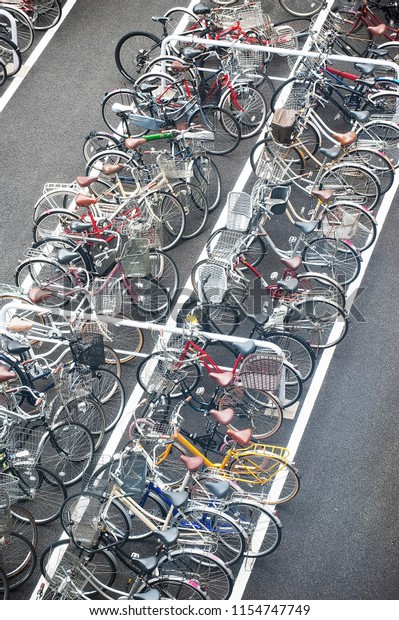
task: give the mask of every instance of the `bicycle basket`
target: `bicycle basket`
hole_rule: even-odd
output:
[[[122,455],[122,467],[118,477],[121,480],[123,491],[137,501],[140,500],[144,492],[146,486],[147,466],[146,458],[143,453],[135,451],[136,452],[131,451]]]
[[[126,276],[130,278],[139,278],[147,276],[151,274],[149,250],[150,247],[150,243],[149,239],[137,237],[135,238],[131,238],[124,244],[120,260],[123,269]]]
[[[58,592],[62,587],[62,600],[81,600],[81,593],[85,588],[91,577],[94,575],[96,568],[95,562],[87,562],[78,556],[69,551],[65,551],[59,561],[46,568],[46,574],[49,578],[48,587],[50,591]]]
[[[273,138],[280,144],[287,145],[291,144],[296,122],[296,111],[288,108],[277,108],[274,113],[270,125]]]
[[[160,154],[157,159],[157,162],[160,168],[165,174],[168,179],[178,179],[189,180],[193,175],[193,160],[187,159],[188,160],[170,157],[164,154]]]
[[[0,489],[2,493],[7,493],[11,506],[17,502],[22,499],[27,499],[27,494],[21,489],[20,484],[20,480],[16,477],[9,474],[0,473]]]
[[[10,462],[15,466],[28,463],[33,466],[38,463],[40,455],[39,450],[39,446],[42,438],[46,430],[43,425],[32,427],[16,423],[10,426],[4,437],[0,438],[0,449],[6,449]]]
[[[207,244],[207,251],[209,257],[214,264],[225,268],[229,266],[239,253],[239,251],[243,235],[240,231],[222,229],[215,239],[214,244]]]
[[[163,223],[154,219],[149,218],[147,221],[132,220],[129,224],[125,231],[129,240],[134,239],[140,239],[145,240],[149,243],[149,248],[161,248],[163,243]]]
[[[271,43],[274,47],[293,50],[298,48],[297,36],[294,29],[289,26],[282,25],[280,26],[275,26],[272,31],[272,38]]]
[[[349,240],[357,231],[361,213],[346,213],[344,208],[336,207],[332,212],[326,211],[321,222],[321,228],[324,235],[330,237],[341,240]]]
[[[239,371],[239,377],[244,388],[264,390],[272,392],[276,392],[279,388],[283,369],[284,356],[268,353],[257,352],[246,357],[243,361]]]
[[[198,296],[201,303],[213,303],[215,304],[222,303],[224,296],[227,290],[227,278],[225,269],[223,267],[216,264],[209,263],[202,266],[198,269]]]
[[[121,285],[119,280],[115,278],[97,278],[93,280],[91,288],[91,302],[95,313],[101,315],[116,316],[121,310],[122,304]]]
[[[85,341],[80,340],[70,341],[70,347],[75,363],[85,365],[91,368],[96,368],[105,364],[105,356],[103,336],[98,334],[93,336]]]
[[[252,209],[251,196],[244,192],[229,192],[227,199],[227,209],[228,209],[226,226],[229,230],[246,232],[252,215]]]
[[[184,380],[187,375],[187,371],[183,368],[179,367],[178,359],[176,357],[176,351],[166,351],[163,356],[156,356],[145,366],[145,370],[143,374],[143,383],[145,384],[146,390],[149,394],[159,393],[163,393],[167,394],[173,391],[178,383]]]

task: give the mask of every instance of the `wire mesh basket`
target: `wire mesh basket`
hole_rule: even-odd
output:
[[[91,577],[95,575],[96,566],[95,562],[86,562],[78,556],[67,550],[63,554],[59,560],[55,562],[55,566],[50,569],[46,567],[46,575],[50,578],[48,584],[48,590],[46,591],[45,598],[49,598],[48,591],[52,591],[56,592],[58,597],[64,600],[80,600],[85,589]]]
[[[247,71],[259,69],[264,66],[267,58],[267,51],[266,53],[256,49],[252,49],[249,44],[247,49],[232,48],[232,58],[230,62],[226,64],[226,69],[233,73],[233,75],[238,73],[240,74]]]
[[[170,156],[164,154],[160,154],[157,159],[158,166],[165,174],[168,179],[176,179],[189,180],[193,175],[193,159],[183,159]]]
[[[82,372],[81,367],[77,368],[71,367],[66,367],[63,371],[57,378],[55,382],[55,389],[62,402],[67,402],[73,399],[86,398],[93,390],[93,377],[90,369],[88,367],[86,372]]]
[[[242,28],[246,30],[254,28],[266,32],[271,29],[271,21],[269,16],[263,12],[261,2],[253,2],[245,5],[241,5],[237,7],[214,9],[212,14],[215,22],[223,28],[228,28],[236,25],[239,20]]]
[[[146,390],[149,394],[160,393],[168,394],[174,390],[179,383],[187,377],[188,371],[185,367],[181,365],[173,350],[171,351],[168,350],[162,355],[155,356],[146,364],[142,373],[142,381],[145,386]]]
[[[272,30],[270,45],[277,48],[281,48],[291,50],[296,50],[298,47],[298,42],[297,37],[295,31],[292,27],[285,25],[279,26],[274,26]]]
[[[34,465],[38,463],[40,456],[40,443],[47,429],[43,426],[33,426],[16,423],[10,425],[3,437],[0,438],[0,450],[6,450],[10,462],[15,466],[30,463],[28,464]]]
[[[360,213],[347,213],[345,206],[341,208],[338,206],[331,212],[327,210],[323,215],[323,219],[321,221],[321,227],[322,233],[326,236],[341,240],[350,240],[356,233],[359,227]]]
[[[142,497],[146,487],[147,467],[147,461],[143,452],[136,450],[130,450],[123,453],[121,460],[121,467],[119,472],[118,470],[118,480],[120,480],[123,491],[138,502]]]
[[[285,163],[283,158],[273,156],[264,149],[258,160],[256,167],[256,175],[265,182],[274,185],[284,182],[287,178],[290,164],[289,158]],[[285,147],[285,152],[288,152]]]
[[[239,372],[239,378],[244,388],[264,390],[274,392],[278,390],[280,385],[283,369],[283,356],[275,354],[256,352],[246,357],[242,363]]]
[[[75,329],[76,333],[78,334],[82,341],[91,340],[92,335],[100,335],[108,341],[112,341],[113,339],[112,333],[109,330],[106,322],[98,320],[86,320],[80,324],[78,329]]]
[[[121,311],[122,305],[122,301],[121,284],[119,279],[110,277],[112,278],[97,278],[93,280],[91,288],[91,303],[96,314],[108,316],[115,316]]]
[[[343,10],[355,10],[357,9],[359,4],[359,0],[336,0],[334,7],[335,8]]]
[[[227,290],[227,278],[225,269],[219,265],[211,263],[207,263],[198,269],[198,296],[201,303],[210,303],[217,304],[222,303],[224,297]]]
[[[137,218],[130,221],[124,231],[129,240],[132,239],[140,239],[147,240],[149,245],[148,247],[157,249],[162,248],[163,242],[163,223],[157,219],[149,217],[149,218],[145,220]]]
[[[98,334],[90,337],[85,337],[79,340],[70,341],[70,347],[75,363],[85,365],[91,368],[97,368],[105,363],[105,356],[103,335]]]
[[[222,229],[216,237],[210,241],[213,241],[207,244],[207,252],[210,259],[215,265],[219,265],[224,268],[228,267],[240,252],[242,239],[243,239],[243,233],[238,231],[232,230]]]
[[[152,336],[155,342],[155,346],[158,351],[166,351],[173,350],[179,352],[183,350],[184,345],[186,341],[186,337],[181,334],[174,334],[166,332],[153,332]]]
[[[123,270],[126,276],[132,278],[136,278],[148,276],[151,272],[150,261],[150,241],[148,238],[136,237],[132,237],[124,243],[120,259]]]
[[[251,196],[245,192],[229,192],[227,199],[227,215],[226,228],[232,231],[237,231],[246,232],[252,215],[252,209]]]
[[[0,473],[0,489],[3,493],[7,493],[11,506],[17,502],[22,499],[27,499],[27,494],[22,490],[19,478],[7,473]],[[0,450],[1,453],[1,447]]]

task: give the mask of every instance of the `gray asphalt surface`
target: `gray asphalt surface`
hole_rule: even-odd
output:
[[[396,283],[398,214],[395,199],[362,284],[364,290],[355,304],[356,312],[352,317],[349,334],[336,350],[296,457],[301,474],[301,491],[294,501],[278,510],[283,526],[283,540],[278,550],[269,558],[258,560],[244,595],[244,600],[305,599],[399,599],[399,560],[397,519],[399,504],[396,477],[399,450],[397,429],[398,375],[397,346],[399,305],[397,296],[391,289]],[[115,66],[113,55],[117,40],[129,30],[139,29],[157,32],[149,17],[175,6],[172,1],[138,3],[133,0],[79,0],[3,112],[1,123],[2,158],[0,183],[2,204],[0,281],[11,283],[17,262],[31,242],[31,213],[45,182],[71,181],[85,170],[81,144],[90,129],[106,130],[101,118],[101,98],[106,91],[125,85]],[[181,283],[185,281],[207,237],[206,231],[188,245],[182,245],[173,252],[181,270]],[[248,155],[249,145],[243,143],[235,154],[221,160],[225,193],[231,189]],[[295,421],[287,421],[272,441],[286,446]],[[41,545],[58,538],[59,532],[55,527],[40,530]],[[13,598],[28,598],[36,580],[32,578],[25,588],[15,593]],[[266,11],[276,10],[272,2],[262,2]],[[206,230],[211,231],[218,214],[213,214]],[[264,265],[266,274],[274,269],[269,262]],[[289,235],[282,226],[281,239]]]

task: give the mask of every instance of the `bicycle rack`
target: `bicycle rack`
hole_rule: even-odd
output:
[[[18,47],[18,40],[16,22],[15,18],[6,10],[0,8],[0,15],[2,15],[6,18],[10,25],[11,31],[11,39]],[[17,64],[18,62],[18,57],[14,49],[13,53],[14,63]]]

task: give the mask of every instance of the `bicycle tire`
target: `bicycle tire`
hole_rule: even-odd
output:
[[[202,543],[208,551],[210,545],[215,554],[228,566],[232,566],[242,559],[245,550],[247,537],[243,528],[232,518],[227,515],[207,506],[193,504],[183,509],[181,513],[174,516],[171,522],[171,526],[177,527],[180,533],[179,540],[183,546],[186,542],[192,545],[194,541],[196,546],[200,548]]]
[[[54,261],[43,258],[32,258],[21,262],[16,271],[15,276],[16,285],[20,287],[27,295],[32,285],[41,288],[49,287],[54,284],[59,287],[64,291],[70,290],[74,288],[75,284],[67,270]],[[68,304],[70,300],[63,297],[58,297],[56,293],[42,301],[42,305],[49,307],[62,307]]]
[[[10,77],[16,75],[20,69],[22,65],[22,57],[21,52],[17,44],[10,38],[0,33],[0,58],[3,62],[6,69],[6,73],[7,77]]]
[[[297,335],[286,331],[268,331],[266,323],[264,333],[263,330],[257,338],[277,345],[282,349],[285,359],[294,366],[300,375],[303,382],[307,381],[313,374],[316,361],[316,357],[314,352],[304,339]]]
[[[336,345],[343,340],[347,333],[348,329],[348,317],[346,311],[332,302],[321,299],[316,298],[302,301],[295,304],[295,309],[301,316],[296,316],[291,319],[286,319],[286,327],[291,330],[298,331],[310,346],[316,350],[328,348]],[[336,323],[341,323],[342,327],[340,331],[336,333],[331,331]]]
[[[82,562],[86,562],[95,566],[95,575],[98,580],[106,586],[112,586],[120,570],[112,553],[106,550],[99,549],[90,554],[85,554],[85,552],[72,544],[70,538],[59,540],[45,548],[40,557],[40,570],[45,579],[50,582],[53,577],[55,568],[61,560],[66,550],[67,551],[83,558]],[[96,595],[97,591],[92,588],[89,582],[83,588],[83,592],[88,596]]]
[[[150,578],[136,593],[143,592],[149,588],[154,588],[159,591],[161,601],[162,600],[204,600],[208,598],[206,594],[200,588],[196,583],[172,576],[162,575],[164,576]]]
[[[7,76],[7,71],[5,63],[0,58],[0,86],[1,86],[6,82]]]
[[[56,406],[53,405],[54,414],[52,420],[54,424],[61,422],[76,422],[85,426],[93,438],[95,451],[97,451],[103,443],[105,435],[105,417],[102,405],[90,394],[85,394],[75,398],[72,393],[70,398],[66,403],[57,398],[55,401]],[[78,382],[81,380],[78,377]]]
[[[208,206],[208,201],[205,195],[197,185],[187,181],[178,181],[172,185],[173,190],[183,207],[185,215],[185,224],[184,231],[181,239],[186,240],[194,238],[202,232],[207,222],[209,209]]]
[[[81,221],[81,218],[76,214],[64,209],[59,209],[57,210],[53,210],[40,216],[33,226],[33,238],[35,243],[50,236],[60,236],[60,234],[67,236],[71,234],[70,223],[76,221]],[[75,232],[73,237],[76,238]]]
[[[32,46],[34,39],[34,29],[29,18],[22,9],[8,5],[7,4],[6,11],[14,18],[17,31],[17,38],[18,46],[22,54],[25,52]],[[9,23],[4,16],[0,16],[0,30],[6,34],[10,39],[11,30]]]
[[[172,304],[179,288],[179,273],[175,262],[171,256],[160,250],[155,249],[151,249],[149,257],[150,265],[151,277],[158,281],[168,293]]]
[[[85,270],[89,272],[92,270],[92,263],[86,251],[82,247],[78,245],[71,239],[53,236],[51,237],[47,237],[32,245],[33,250],[35,250],[44,257],[49,259],[58,263],[58,254],[59,250],[66,250],[69,252],[73,252],[75,256],[68,261],[68,267],[74,267]],[[64,262],[62,266],[66,265]]]
[[[356,129],[359,144],[361,145],[362,141],[369,145],[371,141],[371,148],[376,148],[382,151],[387,158],[391,161],[395,168],[395,169],[399,167],[399,151],[398,147],[399,139],[399,128],[397,124],[391,122],[379,121],[370,121]]]
[[[230,426],[236,430],[252,429],[252,436],[254,440],[264,439],[271,436],[277,432],[281,426],[283,419],[282,405],[274,394],[265,391],[239,386],[234,386],[225,389],[217,400],[217,407],[221,410],[228,408],[234,409],[235,416]]]
[[[157,380],[152,379],[153,372],[156,371],[157,375],[165,373],[166,369],[170,369],[174,358],[179,352],[171,350],[170,352],[158,351],[152,353],[141,361],[138,366],[136,372],[136,377],[141,388],[149,394],[157,393],[159,385],[157,384]],[[191,360],[188,360],[179,365],[179,369],[187,373],[184,379],[187,391],[193,391],[197,386],[202,375],[200,366]],[[179,387],[171,385],[168,394],[171,398],[179,398],[184,395]]]
[[[204,154],[195,156],[192,170],[193,172],[192,183],[197,183],[207,198],[208,204],[208,212],[211,213],[219,206],[222,194],[222,181],[219,169],[213,160]]]
[[[126,106],[130,106],[133,114],[141,115],[152,116],[150,108],[146,105],[147,99],[135,90],[127,88],[120,88],[107,93],[102,100],[101,106],[102,118],[109,129],[117,136],[126,138],[129,137],[140,137],[148,134],[149,130],[135,123],[133,119],[128,117],[123,113],[115,112],[113,109],[114,104],[120,104]]]
[[[267,107],[267,103],[260,91],[249,84],[244,84],[240,83],[236,84],[232,83],[232,92],[228,89],[222,96],[219,105],[220,108],[225,109],[234,116],[240,125],[241,135],[241,139],[246,139],[255,136],[263,129],[268,112]]]
[[[119,139],[110,133],[99,131],[92,131],[85,137],[82,148],[84,158],[87,163],[92,157],[105,150],[119,148],[120,143]]]
[[[202,591],[212,600],[226,600],[230,598],[234,584],[234,577],[230,568],[219,558],[215,555],[191,547],[168,551],[168,554],[161,556],[158,565],[158,569],[161,575],[165,573],[178,576],[183,575],[184,579],[193,580],[199,584]]]
[[[57,188],[47,191],[39,198],[35,204],[33,211],[33,223],[35,224],[40,217],[44,214],[56,210],[67,210],[73,212],[77,209],[75,201],[79,193],[77,189],[65,186],[61,189]]]
[[[34,29],[40,31],[48,30],[56,25],[60,21],[62,14],[62,8],[60,0],[53,0],[52,4],[49,7],[47,1],[44,6],[40,7],[40,0],[39,0],[34,7],[31,15]]]
[[[115,49],[115,61],[118,69],[123,76],[131,82],[135,82],[140,75],[146,71],[148,61],[152,58],[159,55],[161,43],[161,40],[154,34],[142,31],[133,31],[124,35],[118,42]]]
[[[241,321],[241,316],[238,307],[228,306],[224,304],[201,304],[197,301],[190,298],[184,305],[177,318],[177,324],[179,327],[198,328],[207,331],[214,331],[226,335],[232,335],[238,327]]]
[[[300,484],[299,477],[295,467],[290,463],[284,459],[275,456],[266,449],[264,451],[262,446],[256,447],[256,444],[253,451],[243,451],[241,455],[232,459],[227,468],[233,475],[235,481],[243,492],[253,496],[254,499],[260,499],[262,503],[274,505],[282,504],[288,502],[296,496],[299,490]]]
[[[241,141],[241,130],[239,124],[233,115],[227,111],[219,107],[208,104],[203,106],[189,116],[188,123],[202,126],[204,129],[214,132],[214,142],[206,142],[205,149],[207,154],[220,156],[228,154],[234,151]]]
[[[379,120],[381,117],[389,121],[395,122],[398,117],[399,109],[399,93],[396,91],[388,90],[388,91],[376,93],[369,96],[365,104],[362,109],[369,110],[370,112],[370,120],[374,119]]]
[[[321,228],[327,236],[342,239],[343,236],[353,244],[360,253],[372,246],[377,237],[377,222],[373,215],[366,209],[356,204],[344,203],[338,203],[330,206],[320,215],[319,220],[321,224]],[[346,306],[337,299],[332,299],[343,307]]]
[[[374,208],[378,206],[381,196],[380,184],[377,177],[370,170],[366,170],[363,166],[354,163],[342,161],[328,168],[321,176],[318,189],[333,189],[335,200],[344,200],[355,201],[371,211]]]
[[[95,448],[94,440],[88,428],[82,424],[75,422],[66,423],[62,422],[52,427],[41,446],[41,450],[39,459],[39,463],[47,467],[56,473],[63,482],[66,487],[72,486],[81,480],[86,470],[92,462],[94,456]]]
[[[92,387],[91,394],[95,400],[99,402],[105,418],[105,433],[108,433],[114,429],[122,416],[126,403],[126,393],[122,382],[118,376],[111,370],[107,368],[100,367],[92,371]]]
[[[124,283],[125,289],[124,293],[123,308],[124,313],[134,319],[155,322],[159,321],[169,315],[170,309],[170,298],[166,289],[155,279],[148,276],[140,278],[124,278]]]
[[[350,150],[343,153],[342,159],[348,158],[366,167],[366,169],[371,170],[377,177],[379,181],[381,194],[385,194],[392,186],[395,176],[395,167],[389,158],[382,153],[376,150],[365,148],[360,145]]]
[[[141,500],[134,498],[141,507],[143,507],[146,512],[151,514],[154,518],[154,522],[153,525],[159,526],[162,520],[166,518],[169,507],[161,500],[156,493],[149,493],[145,492]],[[138,517],[131,511],[125,503],[123,503],[124,507],[128,510],[130,521],[130,528],[129,541],[140,541],[148,539],[154,535],[154,530],[150,528]],[[129,492],[125,496],[129,502]]]
[[[300,284],[299,291],[303,293],[305,297],[321,297],[332,301],[343,308],[346,306],[346,292],[344,287],[340,285],[337,281],[321,273],[308,272],[298,274],[294,275]]]
[[[320,271],[328,275],[344,287],[351,283],[358,277],[361,267],[361,259],[358,251],[345,240],[335,239],[331,237],[317,237],[307,242],[302,252],[303,267],[307,271]]]
[[[322,0],[278,0],[281,8],[291,15],[295,17],[311,17],[318,13],[326,3]]]
[[[282,526],[280,521],[273,512],[257,502],[237,497],[230,500],[223,505],[223,509],[226,513],[234,518],[243,527],[247,534],[247,547],[244,556],[248,558],[254,558],[267,556],[274,552],[280,544],[282,536]]]
[[[20,506],[13,505],[11,508],[12,526],[12,531],[21,534],[30,541],[34,548],[36,549],[38,542],[38,528],[33,516],[28,510]]]
[[[147,194],[144,198],[140,200],[139,204],[144,213],[149,213],[153,220],[153,224],[155,231],[155,236],[157,240],[156,247],[164,252],[175,247],[183,237],[186,224],[186,219],[184,209],[179,199],[170,192],[161,190]]]
[[[37,561],[37,554],[32,544],[27,538],[15,532],[12,532],[3,538],[0,548],[1,568],[5,572],[8,586],[8,591],[11,592],[22,586],[31,576],[35,570]]]
[[[6,574],[0,566],[0,600],[8,600],[10,591],[8,579],[6,575]]]
[[[59,517],[61,504],[67,496],[67,491],[65,486],[59,477],[41,465],[38,465],[23,472],[24,477],[27,473],[29,482],[27,484],[28,488],[35,492],[35,496],[25,500],[18,499],[17,505],[20,505],[27,501],[29,502],[28,507],[30,512],[34,518],[37,525],[43,525],[54,521]]]

